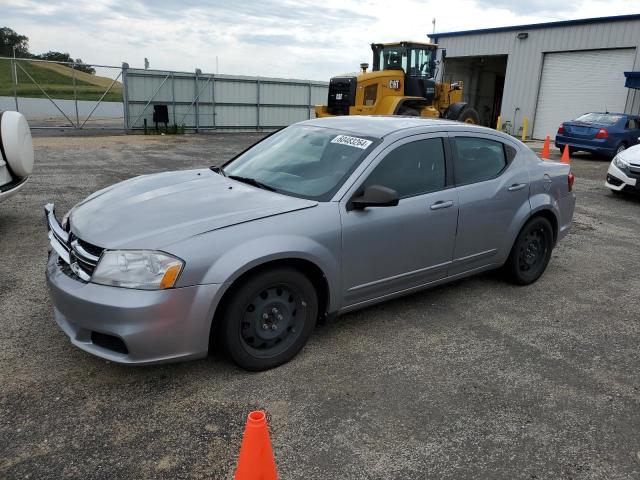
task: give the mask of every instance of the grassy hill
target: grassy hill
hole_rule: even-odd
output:
[[[53,99],[74,99],[73,78],[73,69],[64,65],[49,63],[21,61],[20,64],[46,92]],[[90,100],[97,101],[112,82],[110,78],[93,75],[75,70],[76,79],[77,99],[82,100]],[[47,98],[42,92],[18,66],[18,82],[17,91],[19,97]],[[11,72],[11,60],[0,59],[0,96],[14,96],[14,87]],[[117,82],[103,101],[122,101],[122,83]]]

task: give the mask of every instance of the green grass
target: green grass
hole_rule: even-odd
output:
[[[67,67],[57,68],[57,71],[41,66],[34,62],[22,61],[18,63],[52,99],[74,99],[73,74],[72,69]],[[90,100],[97,101],[107,88],[97,83],[105,84],[105,77],[95,77],[97,82],[93,83],[76,78],[77,100]],[[17,93],[19,97],[46,98],[46,96],[21,68],[17,68],[18,78]],[[11,72],[11,60],[0,59],[0,96],[14,96],[13,78]],[[105,97],[103,101],[122,101],[122,87],[118,82]]]

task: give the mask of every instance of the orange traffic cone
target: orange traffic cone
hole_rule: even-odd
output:
[[[265,413],[262,411],[253,411],[248,416],[241,447],[235,476],[235,480],[277,480],[277,473],[268,430]]]
[[[569,164],[570,162],[570,158],[569,149],[568,145],[565,145],[564,151],[563,151],[561,159],[561,163]]]
[[[547,135],[545,140],[543,149],[541,154],[541,158],[544,160],[548,160],[550,157],[550,139],[549,135]]]

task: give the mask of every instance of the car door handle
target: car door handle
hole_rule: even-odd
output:
[[[430,207],[431,210],[436,210],[441,209],[448,208],[453,206],[453,201],[438,201],[433,204]]]
[[[526,187],[528,185],[525,183],[521,183],[519,184],[514,184],[509,187],[508,186],[508,190],[512,192],[521,190],[522,189]]]

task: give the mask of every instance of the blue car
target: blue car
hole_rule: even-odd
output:
[[[563,151],[566,144],[569,146],[570,154],[577,151],[585,151],[611,158],[625,149],[637,144],[640,136],[640,116],[620,113],[587,113],[572,121],[562,123],[558,129],[555,141],[555,146]]]

